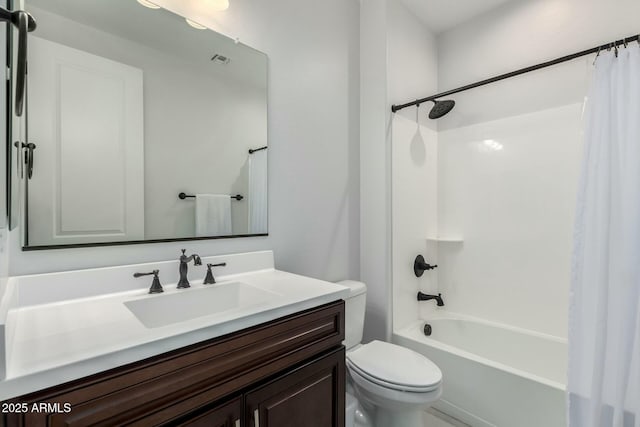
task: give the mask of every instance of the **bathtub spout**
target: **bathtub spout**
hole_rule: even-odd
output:
[[[437,306],[441,307],[444,306],[444,303],[440,293],[437,295],[431,295],[425,294],[421,292],[418,292],[417,296],[417,300],[420,301],[436,300],[437,304]]]

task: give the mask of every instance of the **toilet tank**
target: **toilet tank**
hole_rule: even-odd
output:
[[[363,334],[364,321],[366,305],[366,285],[361,282],[349,280],[345,280],[337,283],[350,288],[350,295],[345,300],[345,339],[343,343],[348,350],[361,343]]]

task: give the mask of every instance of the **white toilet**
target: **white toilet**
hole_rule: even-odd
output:
[[[346,361],[348,374],[346,408],[346,427],[423,427],[423,411],[440,398],[442,391],[442,374],[439,368],[426,357],[409,349],[390,343],[379,341],[373,341],[367,344],[361,345],[366,302],[366,285],[360,282],[346,280],[338,283],[351,289],[351,294],[345,301],[346,318],[345,323],[346,332],[344,344],[347,350]]]

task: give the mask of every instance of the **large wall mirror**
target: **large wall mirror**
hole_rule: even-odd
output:
[[[26,0],[25,9],[37,19],[37,30],[28,36],[27,142],[36,146],[23,148],[23,236],[25,249],[131,242],[260,235],[267,234],[267,55],[165,10],[145,7],[135,0]]]

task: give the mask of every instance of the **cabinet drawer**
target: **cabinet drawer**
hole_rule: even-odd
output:
[[[48,402],[71,403],[71,413],[55,414],[37,413],[9,416],[4,420],[7,426],[73,426],[129,424],[152,416],[159,424],[170,421],[181,414],[184,415],[238,392],[257,382],[311,358],[319,353],[341,345],[344,335],[344,301],[331,303],[225,336],[213,339],[148,359],[11,400],[17,402]],[[163,418],[157,414],[166,414],[168,418]]]

